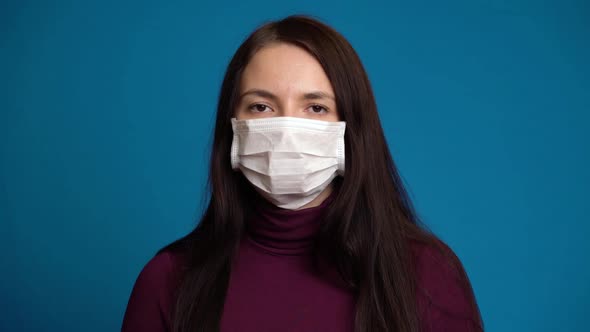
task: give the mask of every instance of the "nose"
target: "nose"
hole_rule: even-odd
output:
[[[299,116],[300,117],[303,115],[302,112],[297,112],[295,106],[292,102],[286,101],[283,105],[283,107],[280,107],[278,111],[276,116],[291,117],[295,117]]]

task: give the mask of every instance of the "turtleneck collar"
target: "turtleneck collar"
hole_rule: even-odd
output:
[[[297,210],[290,210],[281,208],[274,205],[259,195],[253,199],[253,207],[249,216],[246,221],[246,232],[248,237],[257,245],[269,253],[279,255],[301,255],[311,252],[313,241],[321,226],[323,219],[323,215],[335,197],[336,191],[334,190],[319,206]]]

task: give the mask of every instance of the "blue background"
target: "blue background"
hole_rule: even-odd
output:
[[[0,5],[0,321],[1,331],[118,331],[131,289],[140,269],[158,249],[193,228],[202,208],[208,154],[216,100],[225,66],[242,40],[260,23],[294,13],[314,14],[344,34],[360,54],[372,82],[390,147],[422,219],[459,254],[471,279],[488,331],[578,331],[590,312],[589,213],[588,195],[590,160],[590,46],[590,5],[585,1],[413,1],[411,5],[400,2],[303,2],[93,1],[2,1]]]

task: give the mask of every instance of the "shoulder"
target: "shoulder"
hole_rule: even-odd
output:
[[[178,257],[170,251],[164,251],[153,256],[143,267],[137,278],[135,286],[144,286],[149,287],[152,289],[158,289],[167,288],[172,282],[178,267]]]
[[[440,247],[432,244],[418,243],[416,242],[412,244],[412,251],[417,278],[417,287],[418,295],[425,296],[437,306],[457,314],[465,313],[467,309],[465,306],[466,295],[464,289],[466,286],[461,273],[458,259],[452,250],[448,246]]]
[[[459,331],[475,331],[480,322],[479,313],[470,282],[460,260],[450,247],[437,238],[434,244],[413,241],[410,246],[413,257],[416,274],[416,288],[419,310],[431,326],[435,326],[439,329],[448,330],[444,327],[452,326]]]
[[[137,277],[130,296],[128,302],[123,321],[123,326],[122,331],[161,331],[166,330],[166,326],[169,326],[171,309],[174,299],[175,290],[180,280],[179,269],[180,267],[179,256],[170,251],[164,251],[155,255],[145,264]]]

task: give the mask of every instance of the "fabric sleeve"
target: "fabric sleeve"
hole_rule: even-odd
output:
[[[421,245],[416,249],[417,289],[417,298],[423,332],[444,332],[448,331],[459,332],[478,332],[483,331],[478,310],[477,304],[473,305],[474,301],[469,280],[461,277],[461,273],[441,251],[425,245]],[[450,253],[455,254],[447,247]],[[461,264],[458,258],[456,263]]]
[[[168,332],[170,328],[170,310],[172,298],[171,280],[172,264],[171,253],[163,252],[153,257],[143,268],[137,278],[131,293],[124,316],[121,331],[124,332]]]

